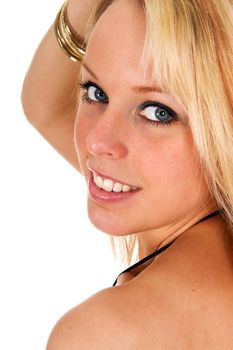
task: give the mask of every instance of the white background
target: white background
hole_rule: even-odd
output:
[[[23,114],[20,101],[20,93],[23,79],[33,54],[42,37],[54,19],[62,1],[46,1],[22,0],[1,2],[1,12],[0,31],[1,35],[0,50],[0,153],[0,281],[0,349],[5,350],[43,350],[52,327],[58,318],[69,309],[100,289],[110,286],[121,268],[113,258],[109,238],[92,227],[88,220],[86,212],[86,190],[84,182],[80,175],[63,159],[52,148],[28,123]]]

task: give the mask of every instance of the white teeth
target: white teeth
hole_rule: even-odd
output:
[[[113,181],[106,179],[105,179],[102,184],[102,189],[104,189],[106,191],[111,192],[113,188]]]
[[[116,192],[121,192],[123,188],[123,185],[119,183],[115,183],[113,187],[113,191]]]
[[[97,187],[102,188],[102,184],[103,182],[102,178],[96,175],[95,174],[94,181],[97,186]]]
[[[123,192],[129,192],[131,190],[131,186],[125,185],[123,185]]]
[[[95,173],[93,171],[94,182],[97,187],[109,192],[111,192],[112,191],[117,193],[122,192],[127,192],[138,189],[134,186],[124,185],[116,182],[116,183],[109,179],[103,179]]]

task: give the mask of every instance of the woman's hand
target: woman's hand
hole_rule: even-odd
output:
[[[62,50],[58,44],[55,35],[54,25],[52,25],[40,44],[34,56],[31,64],[25,78],[22,91],[22,102],[25,114],[30,123],[41,133],[54,148],[72,164],[75,168],[79,170],[79,165],[74,145],[73,136],[73,129],[77,104],[77,93],[76,89],[80,68],[80,63],[71,61]],[[93,8],[96,4],[98,0],[70,0],[67,9],[67,14],[68,20],[73,30],[83,38],[86,24]]]

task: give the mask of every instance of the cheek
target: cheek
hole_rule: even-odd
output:
[[[200,183],[201,175],[199,168],[195,151],[193,146],[192,137],[188,134],[180,134],[173,137],[166,138],[155,141],[149,143],[143,148],[149,151],[145,152],[143,157],[138,158],[138,164],[140,168],[145,170],[143,175],[146,177],[150,184],[159,184],[165,188],[169,188],[169,191],[174,191],[182,188],[184,190],[194,184]]]
[[[177,136],[164,139],[151,143],[148,153],[144,151],[144,157],[137,158],[136,166],[137,172],[142,176],[142,180],[145,196],[143,203],[146,212],[153,218],[155,212],[163,221],[169,211],[171,221],[194,211],[209,199],[209,192],[198,165],[197,157],[193,145],[192,139],[183,135]]]

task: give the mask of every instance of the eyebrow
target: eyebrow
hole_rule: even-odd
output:
[[[134,91],[142,93],[153,92],[164,93],[165,91],[160,87],[155,85],[153,86],[136,86],[132,88],[133,90]],[[83,62],[82,67],[86,69],[89,73],[91,75],[97,80],[98,80],[98,78],[95,73],[91,70],[85,62]]]
[[[133,87],[133,89],[134,91],[143,93],[152,92],[164,93],[164,90],[158,86],[137,86]]]

